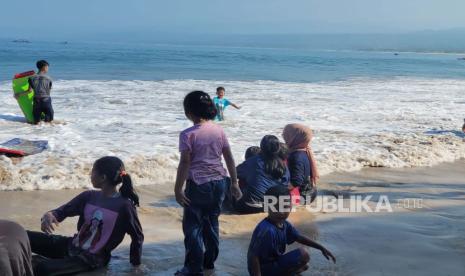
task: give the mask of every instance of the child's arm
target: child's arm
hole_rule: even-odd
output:
[[[176,181],[175,184],[175,191],[174,189],[176,200],[180,205],[184,207],[189,205],[190,204],[190,200],[186,197],[183,190],[183,186],[187,179],[188,175],[189,168],[191,163],[191,159],[190,152],[186,150],[181,152],[180,162],[177,171]]]
[[[251,275],[254,276],[261,276],[261,272],[259,258],[256,256],[252,256],[251,259]]]
[[[28,90],[21,92],[17,93],[13,92],[13,96],[17,99],[22,96],[25,95],[29,94],[32,90],[31,85]]]
[[[59,226],[59,222],[62,222],[65,218],[70,217],[77,216],[83,213],[84,207],[90,195],[91,191],[87,191],[80,194],[64,205],[54,210],[45,213],[41,219],[41,230],[46,233],[51,234],[55,229],[53,225]]]
[[[237,177],[235,162],[230,148],[228,145],[228,147],[224,147],[222,153],[230,175],[231,179],[231,193],[236,199],[240,199],[242,197],[242,193],[238,184]]]
[[[42,216],[41,221],[41,230],[46,233],[48,234],[52,234],[55,229],[53,225],[59,226],[59,223],[52,211],[49,211]]]
[[[242,108],[238,106],[227,99],[225,99],[228,106],[229,105],[230,105],[237,109],[241,109]]]
[[[291,190],[295,188],[296,187],[300,187],[304,184],[305,180],[305,168],[303,163],[302,162],[298,162],[292,155],[288,160],[288,167],[290,174],[290,182],[289,189]]]
[[[17,93],[13,92],[14,97],[15,97],[17,100],[20,96],[29,94],[33,89],[32,88],[32,83],[30,79],[28,79],[28,82],[29,86],[28,90],[21,92]]]
[[[131,206],[129,208],[129,212],[127,221],[128,223],[127,233],[131,236],[130,253],[130,261],[132,265],[137,266],[141,264],[142,246],[144,239],[144,237],[141,224],[140,223],[135,206],[134,207],[131,202]]]
[[[236,105],[237,104],[231,103],[231,107],[232,106],[237,109],[241,109],[241,107]]]
[[[299,235],[296,240],[296,242],[300,243],[307,246],[320,250],[324,257],[329,260],[331,259],[334,263],[336,263],[336,259],[330,251],[325,248],[325,247],[314,241],[303,235]]]
[[[319,174],[317,164],[314,155],[313,151],[310,147],[309,154],[310,152],[310,157],[311,175],[311,181],[312,187],[315,187],[319,178]]]
[[[28,90],[18,93],[14,93],[14,96],[17,100],[20,96],[29,94],[33,89],[32,88],[32,83],[30,79],[28,79],[28,82],[29,86]]]

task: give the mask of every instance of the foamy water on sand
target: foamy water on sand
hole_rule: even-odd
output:
[[[177,145],[179,132],[192,124],[185,118],[182,107],[182,100],[185,94],[194,89],[200,89],[211,92],[219,85],[226,86],[228,99],[243,107],[239,112],[231,108],[226,111],[227,121],[222,124],[229,138],[237,163],[243,160],[243,153],[248,146],[257,145],[264,134],[279,134],[286,123],[297,122],[307,124],[315,130],[314,147],[322,174],[338,171],[355,171],[367,166],[402,167],[428,166],[465,157],[464,135],[458,131],[465,116],[465,80],[409,78],[379,79],[360,78],[343,81],[304,83],[261,81],[244,82],[238,81],[221,82],[193,80],[147,81],[119,81],[59,80],[54,83],[53,102],[59,124],[34,126],[25,123],[15,100],[11,95],[11,83],[6,81],[0,83],[0,142],[17,137],[29,139],[44,139],[49,141],[50,149],[40,154],[24,158],[19,161],[0,156],[0,190],[56,189],[86,187],[90,185],[88,176],[92,162],[100,156],[111,154],[122,157],[136,181],[137,185],[173,182],[178,159]]]

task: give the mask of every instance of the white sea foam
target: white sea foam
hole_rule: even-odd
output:
[[[398,78],[389,80],[371,79],[356,79],[344,81],[320,83],[292,83],[265,81],[246,82],[230,81],[223,82],[191,80],[153,81],[90,81],[86,80],[58,81],[54,82],[53,99],[56,119],[61,120],[61,124],[33,126],[23,123],[20,110],[11,94],[11,82],[0,82],[0,142],[17,137],[29,139],[47,139],[50,144],[50,149],[40,154],[29,156],[17,163],[6,157],[0,157],[0,190],[63,189],[89,186],[89,172],[93,161],[100,156],[112,154],[123,158],[137,185],[173,182],[178,159],[177,145],[179,132],[190,125],[183,112],[182,101],[185,94],[194,89],[200,89],[213,92],[217,85],[226,86],[228,99],[244,107],[238,112],[231,107],[226,110],[227,121],[222,124],[229,138],[237,162],[243,161],[243,153],[248,146],[257,145],[264,134],[274,134],[279,136],[285,124],[295,122],[307,124],[315,130],[315,138],[313,144],[322,174],[338,171],[352,171],[367,166],[402,167],[417,166],[428,166],[465,157],[465,147],[464,136],[459,131],[465,115],[465,80],[441,79]]]

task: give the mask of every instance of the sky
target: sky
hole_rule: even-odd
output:
[[[148,34],[166,35],[171,34],[295,34],[329,33],[399,33],[428,30],[465,29],[465,0],[459,0],[162,0],[81,0],[77,1],[63,0],[21,1],[1,0],[0,37],[43,38],[72,39],[76,37],[115,35]]]

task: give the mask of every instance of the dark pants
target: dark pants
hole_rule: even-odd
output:
[[[72,238],[56,235],[50,235],[39,232],[27,231],[31,246],[32,252],[39,255],[41,257],[45,257],[33,263],[34,274],[35,276],[50,275],[62,275],[88,271],[92,269],[92,267],[83,261],[80,257],[74,256],[69,256],[69,244]]]
[[[231,183],[230,177],[226,177],[226,184],[227,182],[225,200],[223,206],[223,210],[226,209],[227,211],[231,211],[236,212],[242,214],[250,214],[259,213],[263,212],[263,207],[254,207],[247,204],[245,203],[247,202],[246,198],[248,198],[247,194],[246,183],[245,184],[243,180],[242,182],[242,186],[240,186],[241,192],[242,190],[243,195],[240,200],[236,200],[232,195],[230,191]],[[241,185],[241,183],[238,184]]]
[[[294,273],[308,262],[302,255],[302,249],[296,249],[280,256],[274,261],[270,263],[264,264],[260,264],[261,270],[262,275],[271,276],[291,275],[295,275]],[[249,266],[249,273],[252,274],[251,269]]]
[[[199,185],[191,181],[187,182],[185,193],[190,200],[190,205],[184,208],[183,222],[183,230],[185,237],[184,241],[186,253],[184,267],[182,273],[189,275],[203,275],[203,269],[213,269],[215,261],[219,253],[219,224],[218,220],[221,210],[221,206],[225,196],[227,184],[225,179],[213,181]]]
[[[44,114],[44,120],[45,122],[49,122],[53,121],[54,115],[54,111],[52,106],[52,102],[51,98],[34,98],[33,105],[33,111],[34,123],[39,123],[41,119],[42,113]]]
[[[249,214],[260,213],[264,212],[264,211],[263,207],[259,207],[251,206],[246,203],[245,196],[243,196],[240,200],[236,201],[237,200],[233,199],[233,207],[235,211],[241,214]]]

